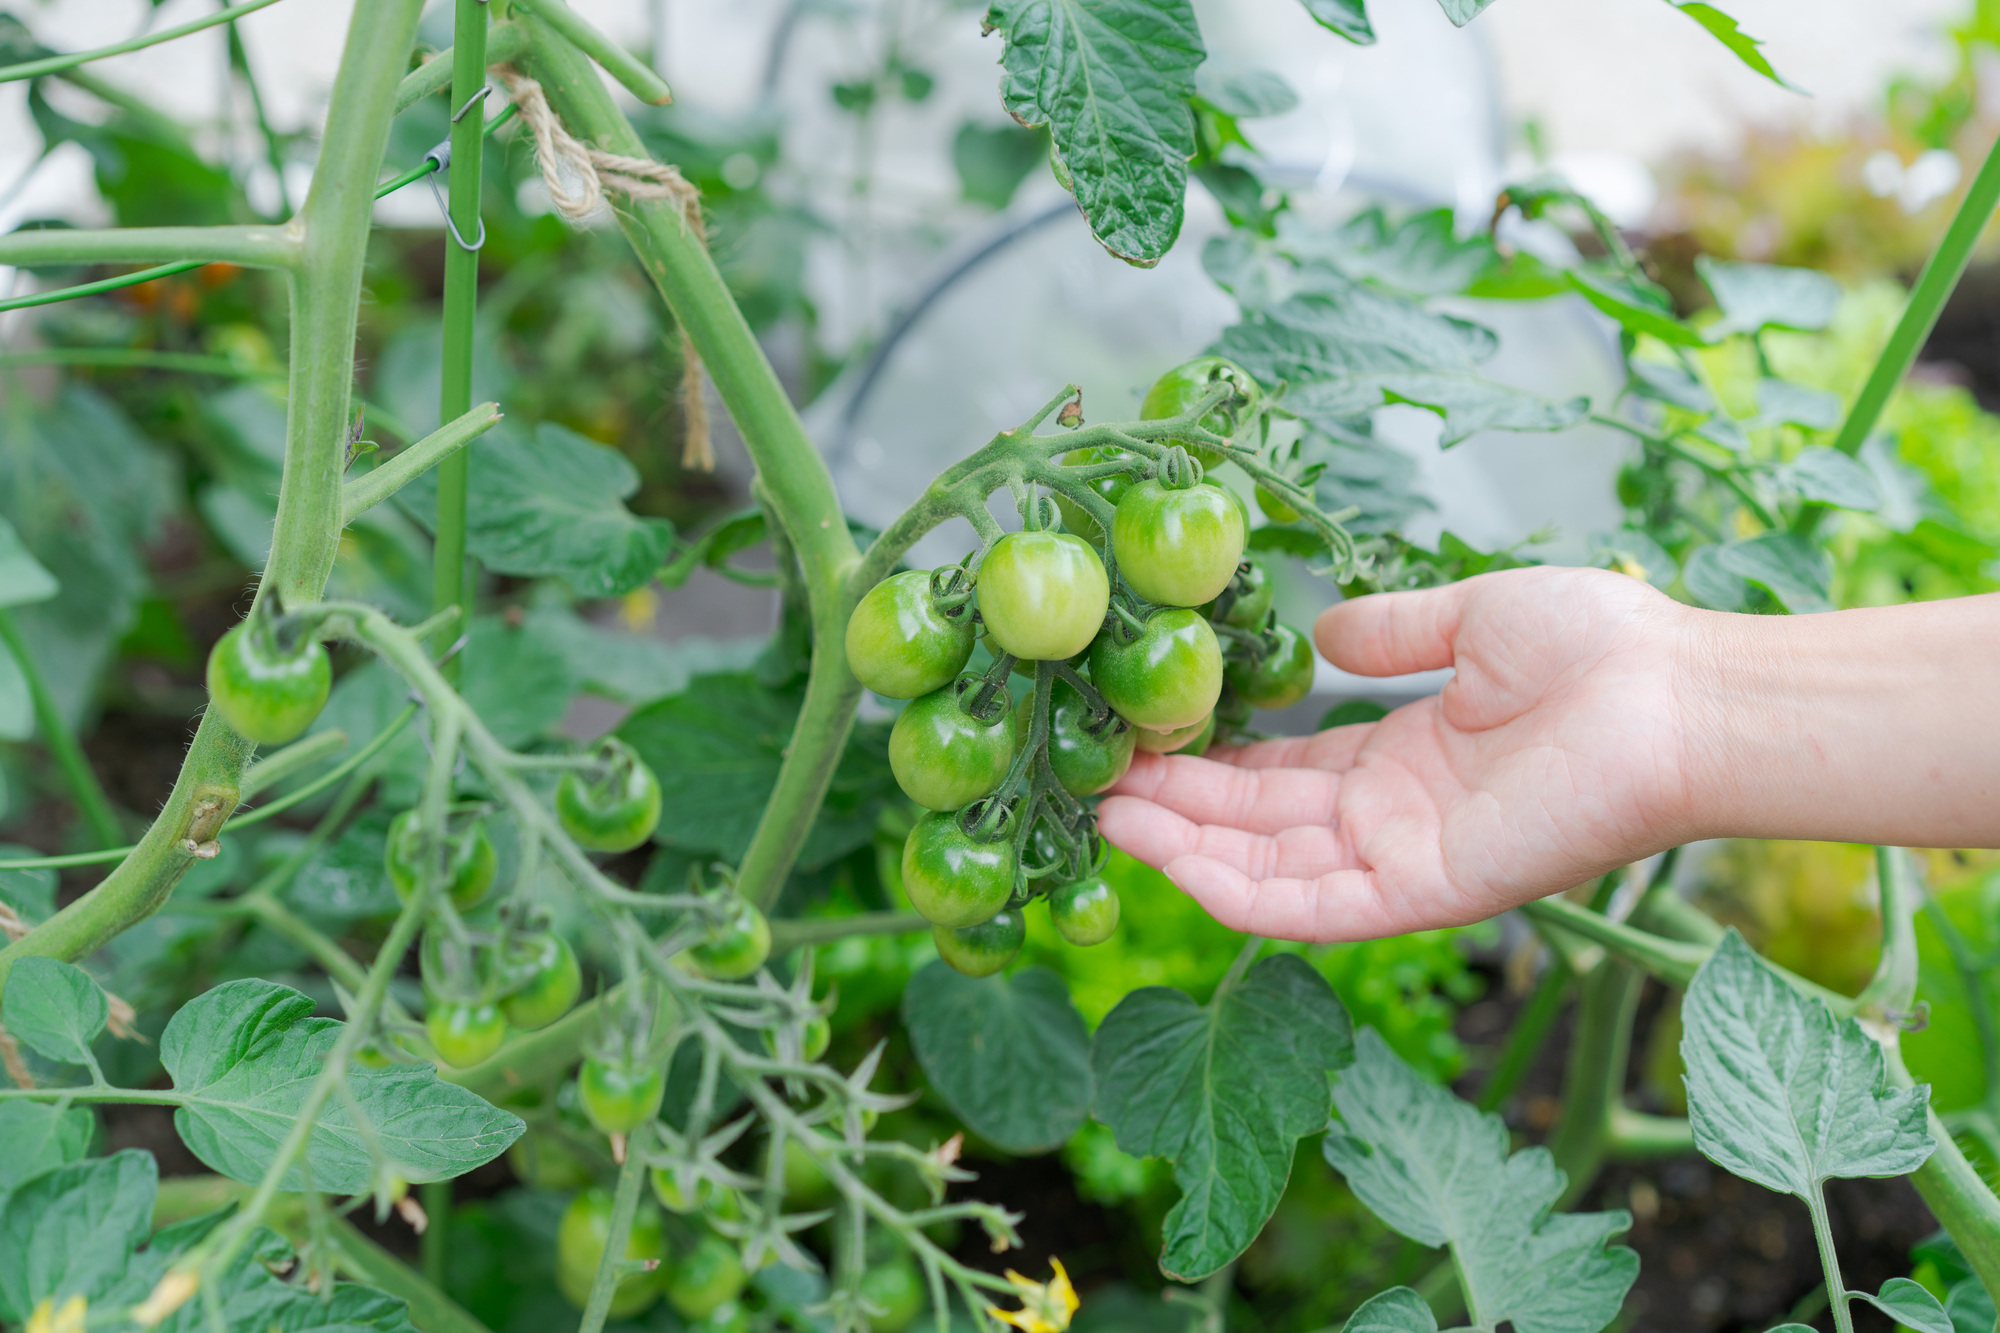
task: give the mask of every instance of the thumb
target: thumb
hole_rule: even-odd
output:
[[[1316,622],[1314,636],[1319,650],[1334,666],[1363,676],[1389,676],[1450,667],[1454,661],[1453,642],[1458,631],[1467,584],[1461,583],[1435,589],[1371,594],[1345,601],[1324,612]]]

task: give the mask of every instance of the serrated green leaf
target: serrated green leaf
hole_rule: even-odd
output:
[[[1206,55],[1190,0],[1001,0],[989,9],[985,23],[1004,32],[1002,103],[1025,126],[1048,124],[1078,203],[1098,241],[1112,254],[1137,265],[1152,266],[1172,247],[1182,225],[1187,166],[1195,148],[1189,100],[1195,93],[1194,72]]]
[[[1500,259],[1490,237],[1481,231],[1462,238],[1457,234],[1455,213],[1447,207],[1412,214],[1393,224],[1381,209],[1369,209],[1332,230],[1290,213],[1281,216],[1278,226],[1278,247],[1303,265],[1328,263],[1345,275],[1412,296],[1434,296],[1463,292]]]
[[[157,1182],[157,1167],[149,1153],[128,1148],[105,1158],[64,1166],[33,1177],[16,1187],[0,1206],[0,1317],[20,1323],[45,1298],[60,1303],[75,1294],[94,1300],[123,1278],[131,1253],[149,1232]]]
[[[1750,586],[1746,580],[1722,566],[1719,559],[1720,546],[1706,545],[1692,551],[1683,564],[1681,574],[1684,585],[1704,608],[1723,611],[1742,611],[1749,605]]]
[[[1350,1019],[1324,978],[1296,955],[1276,955],[1259,962],[1236,984],[1201,1007],[1181,991],[1153,986],[1132,992],[1103,1020],[1093,1041],[1091,1063],[1097,1086],[1093,1114],[1113,1130],[1118,1147],[1133,1155],[1170,1158],[1183,1196],[1164,1221],[1161,1270],[1174,1280],[1193,1281],[1215,1271],[1247,1249],[1274,1210],[1289,1177],[1296,1141],[1324,1123],[1329,1102],[1327,1077],[1353,1058]]]
[[[1878,1295],[1871,1296],[1864,1292],[1853,1292],[1854,1298],[1873,1305],[1901,1326],[1923,1333],[1955,1333],[1953,1322],[1946,1310],[1928,1290],[1910,1278],[1893,1277],[1885,1281]]]
[[[0,607],[28,604],[48,600],[59,591],[59,582],[25,547],[11,523],[0,518]]]
[[[1866,466],[1840,450],[1825,446],[1806,446],[1779,474],[1802,498],[1861,512],[1874,512],[1883,507],[1884,498],[1874,476]]]
[[[217,985],[177,1011],[160,1038],[160,1059],[185,1101],[174,1116],[182,1140],[210,1168],[239,1181],[257,1183],[272,1161],[343,1027],[338,1021],[312,1017],[314,1001],[293,989],[251,978]],[[414,1183],[452,1178],[495,1158],[524,1132],[523,1122],[462,1088],[441,1082],[431,1066],[399,1065],[376,1071],[350,1066],[347,1077],[354,1108],[367,1118],[374,1140],[406,1180]],[[337,1194],[362,1194],[374,1181],[367,1142],[346,1099],[336,1097],[322,1110],[305,1152],[305,1171],[294,1163],[280,1187],[288,1190],[314,1189]]]
[[[1952,1321],[1954,1333],[1990,1333],[1999,1319],[1993,1299],[1977,1277],[1968,1277],[1954,1284],[1949,1291],[1945,1306],[1948,1315]]]
[[[351,1281],[334,1283],[329,1292],[282,1280],[273,1269],[284,1270],[293,1265],[295,1250],[273,1231],[260,1227],[217,1282],[225,1325],[232,1330],[280,1330],[284,1333],[418,1333],[405,1300]],[[205,1333],[209,1327],[203,1300],[190,1301],[155,1328],[154,1333]],[[147,1260],[168,1238],[164,1230],[134,1261],[135,1274],[142,1264],[163,1274],[167,1263]],[[126,1290],[140,1300],[145,1293],[133,1283]]]
[[[1829,555],[1823,549],[1792,533],[1766,533],[1750,539],[1728,543],[1716,549],[1715,561],[1721,569],[1762,587],[1791,612],[1805,614],[1833,610],[1829,595],[1833,567]]]
[[[1200,97],[1217,111],[1234,118],[1251,119],[1281,115],[1297,108],[1300,103],[1299,95],[1282,76],[1268,69],[1247,69],[1225,76],[1210,76],[1210,66],[1204,66],[1197,74],[1197,85]]]
[[[89,1148],[96,1125],[89,1111],[82,1108],[60,1108],[54,1104],[9,1100],[0,1103],[0,1198],[23,1181],[45,1170],[80,1160]]]
[[[463,696],[502,744],[518,747],[547,734],[561,722],[578,682],[563,639],[546,623],[524,619],[517,625],[500,616],[482,616],[473,620],[464,657],[460,686]]]
[[[8,974],[0,1016],[11,1034],[48,1059],[63,1064],[89,1064],[91,1045],[108,1020],[108,1003],[104,992],[85,972],[66,962],[46,957],[23,958]]]
[[[911,977],[901,1002],[905,1026],[928,1081],[968,1128],[1007,1152],[1024,1155],[1049,1151],[1067,1142],[1089,1115],[1092,1092],[1089,1035],[1061,976],[1043,967],[1030,967],[1009,975],[975,979],[961,975],[940,959]]]
[[[1397,1287],[1380,1293],[1363,1303],[1342,1326],[1341,1333],[1436,1333],[1438,1326],[1430,1305],[1413,1288]]]
[[[1463,27],[1492,4],[1495,0],[1440,0],[1440,5],[1448,19],[1456,26]]]
[[[579,688],[630,706],[640,706],[681,691],[697,676],[744,670],[752,666],[767,641],[762,638],[719,640],[691,634],[668,642],[648,634],[628,632],[583,619],[567,609],[543,608],[529,612],[527,623],[564,649]]]
[[[472,480],[467,509],[468,552],[490,571],[524,577],[562,577],[583,597],[615,597],[650,581],[670,549],[674,528],[665,520],[634,515],[622,502],[639,488],[639,473],[621,453],[559,425],[545,422],[536,427],[531,440],[503,427],[490,432],[473,446]],[[427,529],[435,527],[436,474],[427,472],[397,494],[400,506]]]
[[[1589,407],[1586,398],[1560,403],[1479,377],[1472,368],[1497,348],[1496,336],[1478,325],[1425,311],[1412,302],[1367,287],[1327,271],[1317,278],[1315,289],[1292,296],[1267,309],[1248,310],[1243,321],[1225,330],[1215,349],[1267,384],[1288,383],[1287,407],[1326,431],[1338,433],[1354,418],[1389,403],[1409,403],[1435,412],[1444,419],[1440,443],[1448,447],[1483,429],[1554,430],[1576,423]]]
[[[1759,412],[1758,423],[1764,425],[1789,423],[1820,430],[1829,430],[1839,426],[1843,415],[1843,404],[1839,395],[1777,378],[1767,378],[1760,382],[1758,393]]]
[[[1570,285],[1592,305],[1635,335],[1649,335],[1671,345],[1700,346],[1704,340],[1701,334],[1677,318],[1665,293],[1650,284],[1642,287],[1622,276],[1585,269],[1572,269],[1566,274]]]
[[[1723,316],[1705,331],[1710,342],[1737,333],[1754,333],[1768,327],[1808,331],[1824,329],[1831,321],[1843,293],[1837,280],[1813,269],[1716,260],[1704,255],[1695,259],[1697,272],[1714,296]]]
[[[1780,86],[1793,91],[1801,91],[1780,76],[1759,49],[1763,43],[1742,32],[1734,18],[1706,3],[1680,3],[1670,0],[1679,10],[1693,19],[1718,40],[1747,66]]]
[[[1358,1035],[1355,1064],[1337,1078],[1333,1097],[1341,1119],[1330,1126],[1322,1152],[1363,1202],[1390,1227],[1425,1245],[1451,1247],[1475,1324],[1490,1328],[1509,1321],[1518,1333],[1597,1333],[1616,1316],[1639,1268],[1635,1251],[1606,1243],[1631,1225],[1628,1213],[1552,1214],[1567,1180],[1547,1150],[1536,1146],[1511,1155],[1505,1124],[1416,1075],[1371,1028]]]
[[[633,712],[616,733],[633,746],[663,782],[663,815],[654,835],[657,842],[695,853],[710,853],[732,862],[741,858],[772,789],[803,698],[801,689],[770,690],[746,672],[698,676],[682,691]],[[829,793],[800,852],[800,868],[816,869],[870,842],[881,805],[898,792],[886,758],[886,726],[859,725],[840,759]]]
[[[1696,377],[1680,366],[1652,361],[1634,360],[1629,363],[1632,380],[1632,390],[1640,395],[1696,412],[1712,413],[1718,410],[1717,404],[1708,390]]]
[[[1370,45],[1377,40],[1368,18],[1364,0],[1301,0],[1313,19],[1324,27],[1358,45]]]
[[[1920,1166],[1935,1148],[1926,1126],[1928,1087],[1887,1088],[1883,1051],[1854,1020],[1837,1021],[1824,1005],[1801,995],[1764,966],[1732,929],[1689,986],[1683,1005],[1682,1057],[1686,1065],[1690,1120],[1697,1149],[1725,1170],[1776,1191],[1814,1199],[1826,1178],[1902,1176]]]

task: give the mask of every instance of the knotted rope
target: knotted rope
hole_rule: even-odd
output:
[[[496,70],[534,139],[538,166],[556,212],[573,223],[583,220],[601,205],[607,192],[635,201],[673,203],[679,211],[685,228],[705,240],[698,190],[672,165],[606,152],[578,141],[560,122],[538,83],[508,66]],[[709,428],[702,363],[684,328],[682,338],[684,366],[682,392],[685,433],[682,466],[711,473],[716,465]]]

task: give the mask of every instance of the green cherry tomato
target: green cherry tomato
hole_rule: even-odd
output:
[[[574,771],[566,772],[558,785],[554,804],[561,826],[578,845],[592,851],[621,854],[645,843],[658,823],[662,805],[662,790],[657,777],[628,744],[609,736],[598,743],[596,757],[603,761],[607,770],[596,778]]]
[[[1246,371],[1225,359],[1211,356],[1192,360],[1162,375],[1149,389],[1141,404],[1141,417],[1145,420],[1157,420],[1180,415],[1191,408],[1215,383],[1228,381],[1237,393],[1202,418],[1202,427],[1227,438],[1234,435],[1238,422],[1254,410],[1261,398],[1261,389]],[[1214,450],[1180,441],[1206,467],[1212,467],[1224,460],[1221,454]]]
[[[689,950],[689,954],[705,975],[718,980],[737,980],[755,974],[764,964],[770,954],[771,936],[768,920],[760,908],[731,892],[722,921],[711,925],[706,939]]]
[[[706,1208],[715,1196],[714,1182],[706,1177],[699,1178],[695,1183],[691,1197],[681,1189],[672,1170],[655,1166],[650,1173],[651,1186],[655,1197],[663,1208],[678,1215],[687,1215]]]
[[[1210,624],[1194,609],[1176,608],[1156,611],[1133,642],[1120,642],[1117,632],[1108,630],[1093,646],[1090,661],[1092,683],[1117,712],[1138,726],[1165,732],[1198,722],[1214,709],[1223,681],[1223,663],[1219,645]]]
[[[1007,533],[987,552],[977,571],[977,603],[994,646],[1017,657],[1032,660],[1067,660],[1084,650],[1098,633],[1109,605],[1109,580],[1098,554],[1082,538],[1066,533],[1037,531]]]
[[[1236,595],[1223,619],[1225,623],[1241,628],[1255,630],[1262,628],[1270,612],[1275,590],[1270,574],[1262,562],[1253,556],[1247,561],[1247,567],[1239,566]]]
[[[685,1333],[750,1333],[752,1325],[749,1311],[738,1301],[729,1301],[718,1307],[703,1319],[683,1322]]]
[[[665,1279],[665,1293],[669,1302],[684,1319],[700,1320],[740,1295],[746,1277],[736,1246],[713,1233],[703,1235],[690,1252],[675,1259]]]
[[[595,1186],[576,1195],[562,1216],[557,1235],[557,1283],[564,1296],[578,1308],[586,1307],[593,1282],[609,1241],[613,1196],[610,1190]],[[667,1261],[669,1253],[660,1215],[642,1199],[632,1221],[623,1257],[629,1260]],[[653,1304],[659,1296],[661,1282],[659,1270],[647,1273],[635,1273],[618,1281],[608,1310],[613,1318],[630,1318]]]
[[[665,1079],[663,1071],[637,1062],[591,1057],[583,1060],[578,1077],[579,1100],[585,1115],[598,1131],[607,1135],[627,1135],[657,1115],[663,1099]]]
[[[860,1293],[866,1301],[881,1312],[868,1316],[870,1333],[903,1333],[914,1323],[926,1305],[926,1289],[924,1280],[916,1265],[905,1258],[900,1258],[870,1268],[864,1272],[859,1285]]]
[[[1205,484],[1179,490],[1169,489],[1154,479],[1136,484],[1119,503],[1113,523],[1113,548],[1121,576],[1144,599],[1164,606],[1195,607],[1215,599],[1228,585],[1240,563],[1247,534],[1240,510],[1220,488]]]
[[[1014,888],[1016,861],[1008,826],[1004,823],[998,841],[978,843],[960,829],[954,812],[935,812],[922,816],[906,840],[901,863],[905,890],[915,910],[935,925],[951,929],[984,922],[1005,906]]]
[[[993,792],[1003,782],[1015,755],[1015,731],[1002,720],[989,725],[970,717],[959,705],[956,688],[949,685],[910,702],[896,718],[888,746],[891,768],[902,791],[918,804],[933,810],[955,810]]]
[[[331,688],[331,667],[324,645],[310,639],[289,656],[278,650],[270,624],[260,617],[240,623],[222,636],[211,650],[206,669],[206,683],[213,704],[235,731],[258,744],[279,744],[299,736],[323,710]]]
[[[1059,491],[1053,495],[1065,529],[1093,543],[1101,544],[1104,539],[1100,526],[1083,507]],[[1128,457],[1127,452],[1112,446],[1104,446],[1071,451],[1060,458],[1063,465],[1080,466],[1119,460]],[[1083,484],[1115,506],[1136,479],[1132,474],[1121,473],[1098,478]]]
[[[1098,794],[1113,785],[1130,766],[1135,742],[1134,727],[1112,725],[1100,739],[1089,732],[1090,710],[1082,695],[1064,680],[1055,680],[1051,694],[1047,751],[1052,770],[1063,789],[1078,797]],[[1025,746],[1033,728],[1033,696],[1026,697],[1016,709],[1016,744]]]
[[[800,1055],[807,1062],[817,1061],[830,1046],[831,1036],[830,1024],[824,1015],[815,1015],[805,1023],[802,1034]],[[775,1029],[762,1029],[762,1041],[767,1051],[775,1058],[778,1054],[778,1043]]]
[[[1048,896],[1051,921],[1066,941],[1077,946],[1094,946],[1108,939],[1116,930],[1120,917],[1120,901],[1113,887],[1101,877],[1094,876],[1053,889]]]
[[[1025,921],[1020,910],[1003,909],[984,921],[970,926],[952,929],[934,925],[933,936],[940,956],[953,968],[970,977],[986,977],[998,972],[1009,964],[1018,954],[1025,939]]]
[[[849,619],[845,639],[848,664],[865,687],[888,698],[915,698],[948,685],[965,666],[974,646],[975,630],[969,610],[950,617],[937,607],[930,596],[931,572],[918,570],[895,574],[879,583],[864,596]]]
[[[1255,488],[1255,497],[1259,508],[1268,517],[1277,523],[1289,523],[1297,521],[1300,517],[1299,512],[1275,493],[1260,484]]]
[[[426,1018],[426,1029],[432,1044],[441,1058],[454,1068],[468,1068],[485,1060],[501,1045],[505,1035],[506,1023],[497,1005],[487,1002],[469,1003],[448,1001],[431,1005]]]
[[[1162,754],[1175,753],[1187,750],[1203,737],[1212,734],[1216,722],[1212,713],[1198,722],[1166,731],[1137,728],[1135,740],[1137,749],[1150,753]]]
[[[593,1174],[588,1164],[554,1135],[530,1129],[508,1149],[507,1160],[519,1180],[532,1188],[556,1191],[564,1191],[584,1188],[592,1182]]]
[[[1312,646],[1305,636],[1289,626],[1279,623],[1274,628],[1277,646],[1253,668],[1247,661],[1232,661],[1227,665],[1226,678],[1239,695],[1256,708],[1274,710],[1286,708],[1302,699],[1310,690],[1314,676],[1314,658]]]
[[[836,1191],[833,1182],[824,1169],[795,1138],[786,1137],[781,1172],[788,1211],[810,1210],[830,1200]]]
[[[502,1010],[509,1024],[523,1030],[535,1030],[549,1025],[567,1014],[580,996],[582,980],[578,961],[569,943],[554,932],[545,932],[515,941],[507,957],[507,966],[515,975],[527,978],[519,987],[502,999]]]
[[[447,830],[447,854],[448,892],[455,908],[462,912],[474,907],[485,897],[497,874],[498,860],[483,819],[475,819],[469,825]],[[419,880],[420,856],[416,809],[398,813],[389,826],[385,848],[385,869],[401,900],[408,901]]]

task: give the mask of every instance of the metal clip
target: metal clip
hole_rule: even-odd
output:
[[[464,239],[451,216],[447,202],[437,183],[439,175],[448,172],[451,160],[450,142],[448,138],[425,154],[424,161],[433,166],[426,179],[446,226],[454,241],[460,248],[469,252],[477,252],[483,247],[487,235],[483,216],[478,219],[478,237],[470,244]],[[482,86],[451,118],[454,125],[476,106],[480,104],[492,90],[492,85],[488,84]]]

